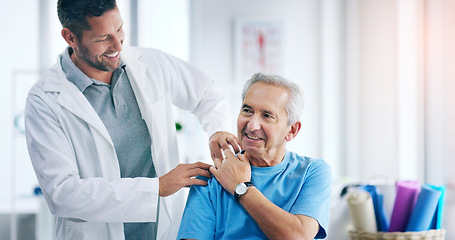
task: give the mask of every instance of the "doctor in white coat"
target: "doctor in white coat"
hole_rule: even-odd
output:
[[[101,10],[101,16],[84,16],[89,26],[81,32],[64,27],[61,34],[70,46],[65,51],[69,52],[74,63],[84,74],[92,79],[110,84],[113,72],[123,63],[141,115],[152,141],[150,147],[156,177],[121,177],[118,157],[112,138],[101,118],[81,91],[74,83],[68,80],[62,68],[62,60],[65,53],[59,56],[57,63],[49,69],[31,89],[27,101],[25,113],[27,146],[34,168],[45,198],[51,211],[56,218],[56,239],[125,239],[123,224],[127,222],[158,222],[156,239],[175,239],[179,226],[186,198],[185,192],[179,189],[193,184],[206,185],[204,181],[194,178],[199,175],[210,176],[207,170],[210,166],[204,163],[180,164],[178,154],[175,124],[172,114],[172,105],[194,112],[210,137],[210,147],[213,158],[220,158],[221,151],[231,145],[239,152],[238,139],[228,132],[231,128],[231,116],[226,114],[228,105],[222,94],[206,76],[188,64],[158,50],[123,47],[123,23],[115,1],[105,0],[112,4]],[[59,1],[59,8],[80,1]],[[93,4],[100,1],[87,0]]]

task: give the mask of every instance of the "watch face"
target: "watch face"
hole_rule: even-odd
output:
[[[246,193],[247,189],[247,186],[243,183],[239,184],[238,184],[235,190],[235,191],[238,195],[242,195]]]

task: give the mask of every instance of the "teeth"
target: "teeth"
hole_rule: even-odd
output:
[[[119,53],[120,52],[114,52],[116,53],[109,54],[105,54],[105,56],[112,58],[117,56]]]
[[[246,134],[247,137],[254,140],[258,140],[260,138],[253,136],[249,136],[251,135]]]

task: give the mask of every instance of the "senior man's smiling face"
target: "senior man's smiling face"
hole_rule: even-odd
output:
[[[287,141],[287,137],[292,127],[288,125],[288,118],[286,108],[289,98],[289,92],[285,89],[281,87],[260,82],[256,82],[251,86],[245,96],[237,121],[238,136],[242,147],[250,155],[254,158],[271,159],[277,156],[281,156],[285,151],[285,145]]]

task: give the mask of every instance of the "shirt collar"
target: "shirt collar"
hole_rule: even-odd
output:
[[[78,68],[71,59],[70,54],[73,53],[73,49],[71,47],[67,47],[67,49],[60,57],[61,64],[62,68],[65,73],[67,79],[75,85],[82,93],[88,87],[94,83],[99,85],[102,82],[89,77]],[[119,68],[114,71],[114,76],[121,76],[124,70],[126,65],[121,62]]]

